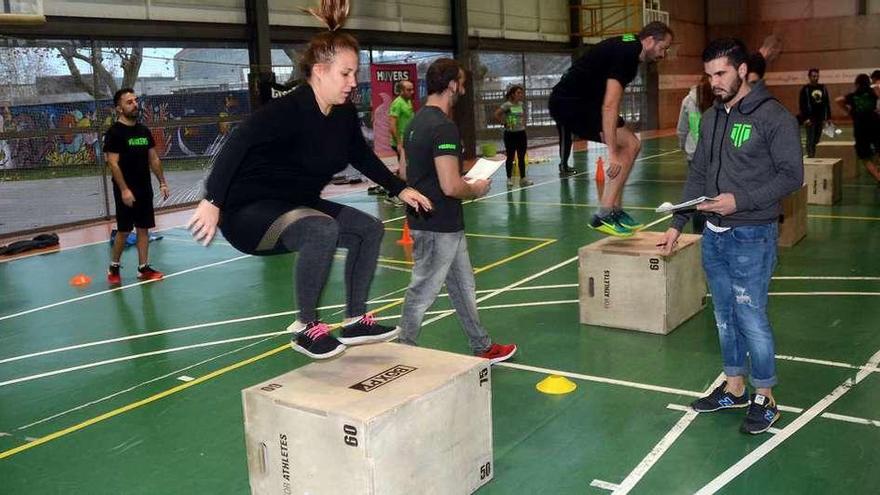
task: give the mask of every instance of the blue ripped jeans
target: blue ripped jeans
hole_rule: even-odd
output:
[[[771,276],[776,264],[777,253],[778,224],[739,226],[718,234],[708,227],[704,230],[702,244],[702,260],[713,302],[723,361],[723,371],[728,376],[749,376],[751,384],[757,388],[770,388],[777,383],[775,367],[775,349],[773,333],[767,313],[768,293]]]

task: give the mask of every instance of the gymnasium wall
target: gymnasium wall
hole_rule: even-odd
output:
[[[674,56],[660,65],[660,127],[673,127],[676,123],[681,101],[690,85],[695,84],[703,69],[699,57],[706,41],[699,38],[699,28],[703,26],[708,40],[723,36],[735,36],[744,40],[751,50],[758,49],[768,35],[775,34],[783,40],[783,51],[777,60],[769,66],[765,79],[772,93],[793,112],[797,113],[797,98],[800,87],[807,82],[807,70],[811,67],[820,68],[821,81],[827,85],[832,99],[852,91],[852,83],[858,73],[880,69],[880,0],[867,0],[864,12],[860,14],[858,1],[835,2],[822,0],[708,0],[708,10],[704,13],[700,2],[678,1],[664,2],[664,8],[670,11],[671,24],[676,33],[676,52]],[[832,105],[833,118],[845,119],[844,112]]]

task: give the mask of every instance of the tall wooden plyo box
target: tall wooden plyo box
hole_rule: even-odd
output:
[[[850,179],[858,177],[858,167],[854,141],[833,141],[829,140],[818,143],[816,149],[816,158],[838,158],[842,160],[842,175],[843,179]]]
[[[399,344],[387,343],[351,347],[341,356],[328,361],[316,362],[243,390],[246,447],[251,490],[255,494],[311,494],[380,495],[470,494],[492,479],[493,467],[490,369],[488,360]]]
[[[842,196],[842,166],[843,160],[839,158],[805,158],[804,163],[804,179],[807,186],[808,204],[832,205],[838,202]]]
[[[779,220],[779,235],[777,244],[780,246],[789,247],[793,246],[806,236],[807,226],[807,204],[808,188],[805,183],[801,188],[785,197],[781,202],[782,210]]]
[[[681,234],[677,247],[669,256],[662,256],[657,245],[664,234],[655,232],[641,232],[628,239],[608,237],[579,249],[579,299],[580,323],[636,330],[666,335],[702,309],[707,290],[704,274],[701,264],[701,235]]]

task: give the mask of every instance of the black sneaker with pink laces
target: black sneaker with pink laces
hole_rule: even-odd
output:
[[[338,340],[344,344],[349,345],[357,345],[390,341],[397,337],[400,331],[399,327],[392,327],[380,325],[375,319],[371,313],[367,313],[358,320],[342,327],[341,335]]]
[[[330,358],[342,353],[347,347],[329,333],[330,329],[325,323],[318,321],[314,321],[308,323],[302,331],[295,333],[291,341],[291,347],[296,351],[315,359],[325,359]]]

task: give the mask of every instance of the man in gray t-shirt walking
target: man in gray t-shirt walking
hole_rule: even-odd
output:
[[[448,116],[457,99],[464,94],[465,74],[458,63],[451,59],[440,58],[427,69],[426,78],[428,96],[424,107],[417,113],[404,133],[404,143],[400,167],[401,177],[428,197],[435,208],[427,215],[408,208],[407,217],[414,241],[412,278],[406,293],[400,323],[400,342],[415,346],[425,312],[435,301],[444,282],[457,315],[468,338],[471,349],[475,355],[497,362],[509,359],[517,350],[515,345],[493,344],[480,322],[476,304],[474,275],[468,252],[464,229],[461,200],[484,196],[490,187],[490,180],[465,181],[461,175],[461,139],[457,128]]]

